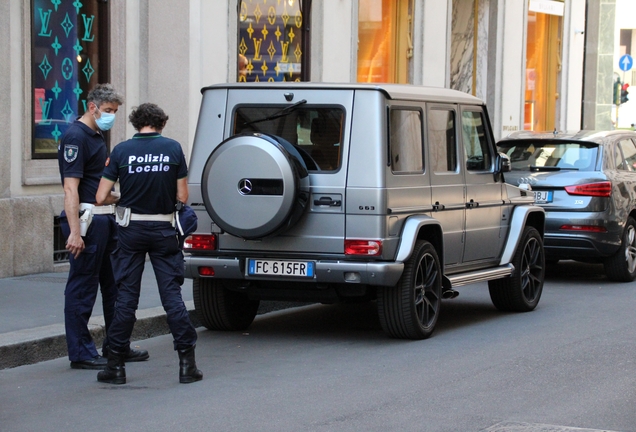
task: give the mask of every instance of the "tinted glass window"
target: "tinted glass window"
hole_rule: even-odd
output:
[[[444,110],[434,109],[429,111],[428,116],[428,143],[430,151],[431,167],[434,172],[457,172],[457,153],[455,136],[455,113],[451,110]]]
[[[614,152],[615,168],[618,170],[626,170],[628,169],[620,149],[617,145],[614,150]]]
[[[633,141],[628,139],[629,140],[622,140],[619,144],[622,151],[622,159],[620,156],[620,152],[617,151],[617,169],[621,169],[632,171],[636,171],[636,147]],[[620,168],[619,167],[619,159],[621,163]]]
[[[392,109],[390,116],[390,132],[391,164],[393,173],[410,173],[423,172],[422,141],[422,127],[421,112],[416,110],[412,110]]]
[[[484,123],[481,112],[473,111],[464,111],[462,114],[462,129],[463,141],[466,157],[466,168],[469,170],[491,170],[491,156],[489,147],[484,128]]]
[[[341,143],[343,132],[344,111],[338,107],[309,107],[300,105],[296,110],[281,111],[288,107],[282,106],[272,106],[268,107],[258,106],[246,106],[240,107],[235,111],[233,134],[250,133],[261,133],[278,136],[293,144],[300,151],[309,171],[334,171],[340,169],[341,159]]]
[[[592,143],[565,142],[560,143],[537,141],[512,141],[508,142],[503,142],[499,144],[499,150],[505,153],[510,157],[512,170],[525,171],[532,169],[593,171],[595,168],[598,151],[597,145]]]

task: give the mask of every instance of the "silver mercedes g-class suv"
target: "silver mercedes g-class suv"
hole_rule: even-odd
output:
[[[252,323],[261,300],[287,300],[311,302],[376,301],[382,327],[392,338],[421,339],[431,336],[439,316],[443,298],[455,298],[459,286],[487,280],[492,301],[500,311],[531,311],[538,305],[545,275],[543,242],[544,210],[534,204],[534,194],[503,182],[503,173],[511,168],[507,156],[497,153],[485,105],[475,97],[454,90],[390,84],[382,85],[311,83],[240,83],[205,87],[189,170],[190,204],[199,218],[198,231],[184,242],[186,277],[192,278],[195,308],[205,328],[219,330],[243,330]]]

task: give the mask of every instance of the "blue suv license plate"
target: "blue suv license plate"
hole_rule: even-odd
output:
[[[314,262],[300,261],[276,260],[252,259],[248,259],[248,275],[253,276],[282,276],[289,277],[310,278],[314,278]]]

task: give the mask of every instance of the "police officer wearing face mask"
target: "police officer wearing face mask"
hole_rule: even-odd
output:
[[[68,355],[73,369],[102,369],[106,367],[107,359],[99,355],[87,325],[93,309],[99,286],[102,296],[103,314],[107,330],[113,318],[116,289],[110,257],[117,244],[117,226],[115,222],[114,211],[118,197],[111,192],[105,206],[95,207],[95,197],[103,169],[108,163],[108,154],[103,132],[108,130],[114,125],[115,115],[124,98],[109,84],[99,84],[87,94],[87,111],[72,123],[62,138],[58,150],[58,162],[64,193],[64,210],[61,215],[61,227],[67,240],[66,247],[69,252],[70,268],[65,291],[65,324]],[[148,359],[147,351],[132,350],[126,354],[128,362]],[[108,341],[106,337],[102,350],[104,356],[108,356]]]
[[[110,164],[105,168],[96,196],[97,203],[107,203],[115,182],[119,181],[121,196],[118,206],[119,239],[117,248],[113,255],[113,264],[118,290],[114,319],[108,333],[111,348],[107,368],[97,374],[98,381],[115,384],[126,383],[125,355],[128,351],[141,289],[141,282],[146,255],[150,257],[168,324],[173,337],[173,346],[179,356],[179,383],[192,383],[202,379],[202,373],[197,367],[194,354],[197,335],[182,298],[181,287],[184,280],[183,256],[176,233],[174,222],[174,212],[178,202],[184,203],[188,200],[187,169],[185,157],[180,144],[176,141],[160,135],[169,118],[159,106],[145,102],[133,110],[129,117],[130,122],[138,132],[133,138],[117,145],[112,151]]]

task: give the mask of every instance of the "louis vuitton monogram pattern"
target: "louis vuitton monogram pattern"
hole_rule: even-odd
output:
[[[284,81],[301,81],[301,59],[303,55],[302,43],[303,31],[303,17],[301,0],[238,0],[240,4],[239,15],[239,38],[238,42],[239,64],[237,81],[241,82]],[[241,65],[241,56],[244,56],[244,66]]]
[[[58,143],[71,122],[86,110],[86,96],[89,90],[99,82],[103,82],[107,78],[100,75],[100,57],[109,53],[99,53],[100,38],[107,29],[100,27],[100,8],[97,2],[86,0],[32,0],[32,39],[33,119],[33,157],[56,157]]]

